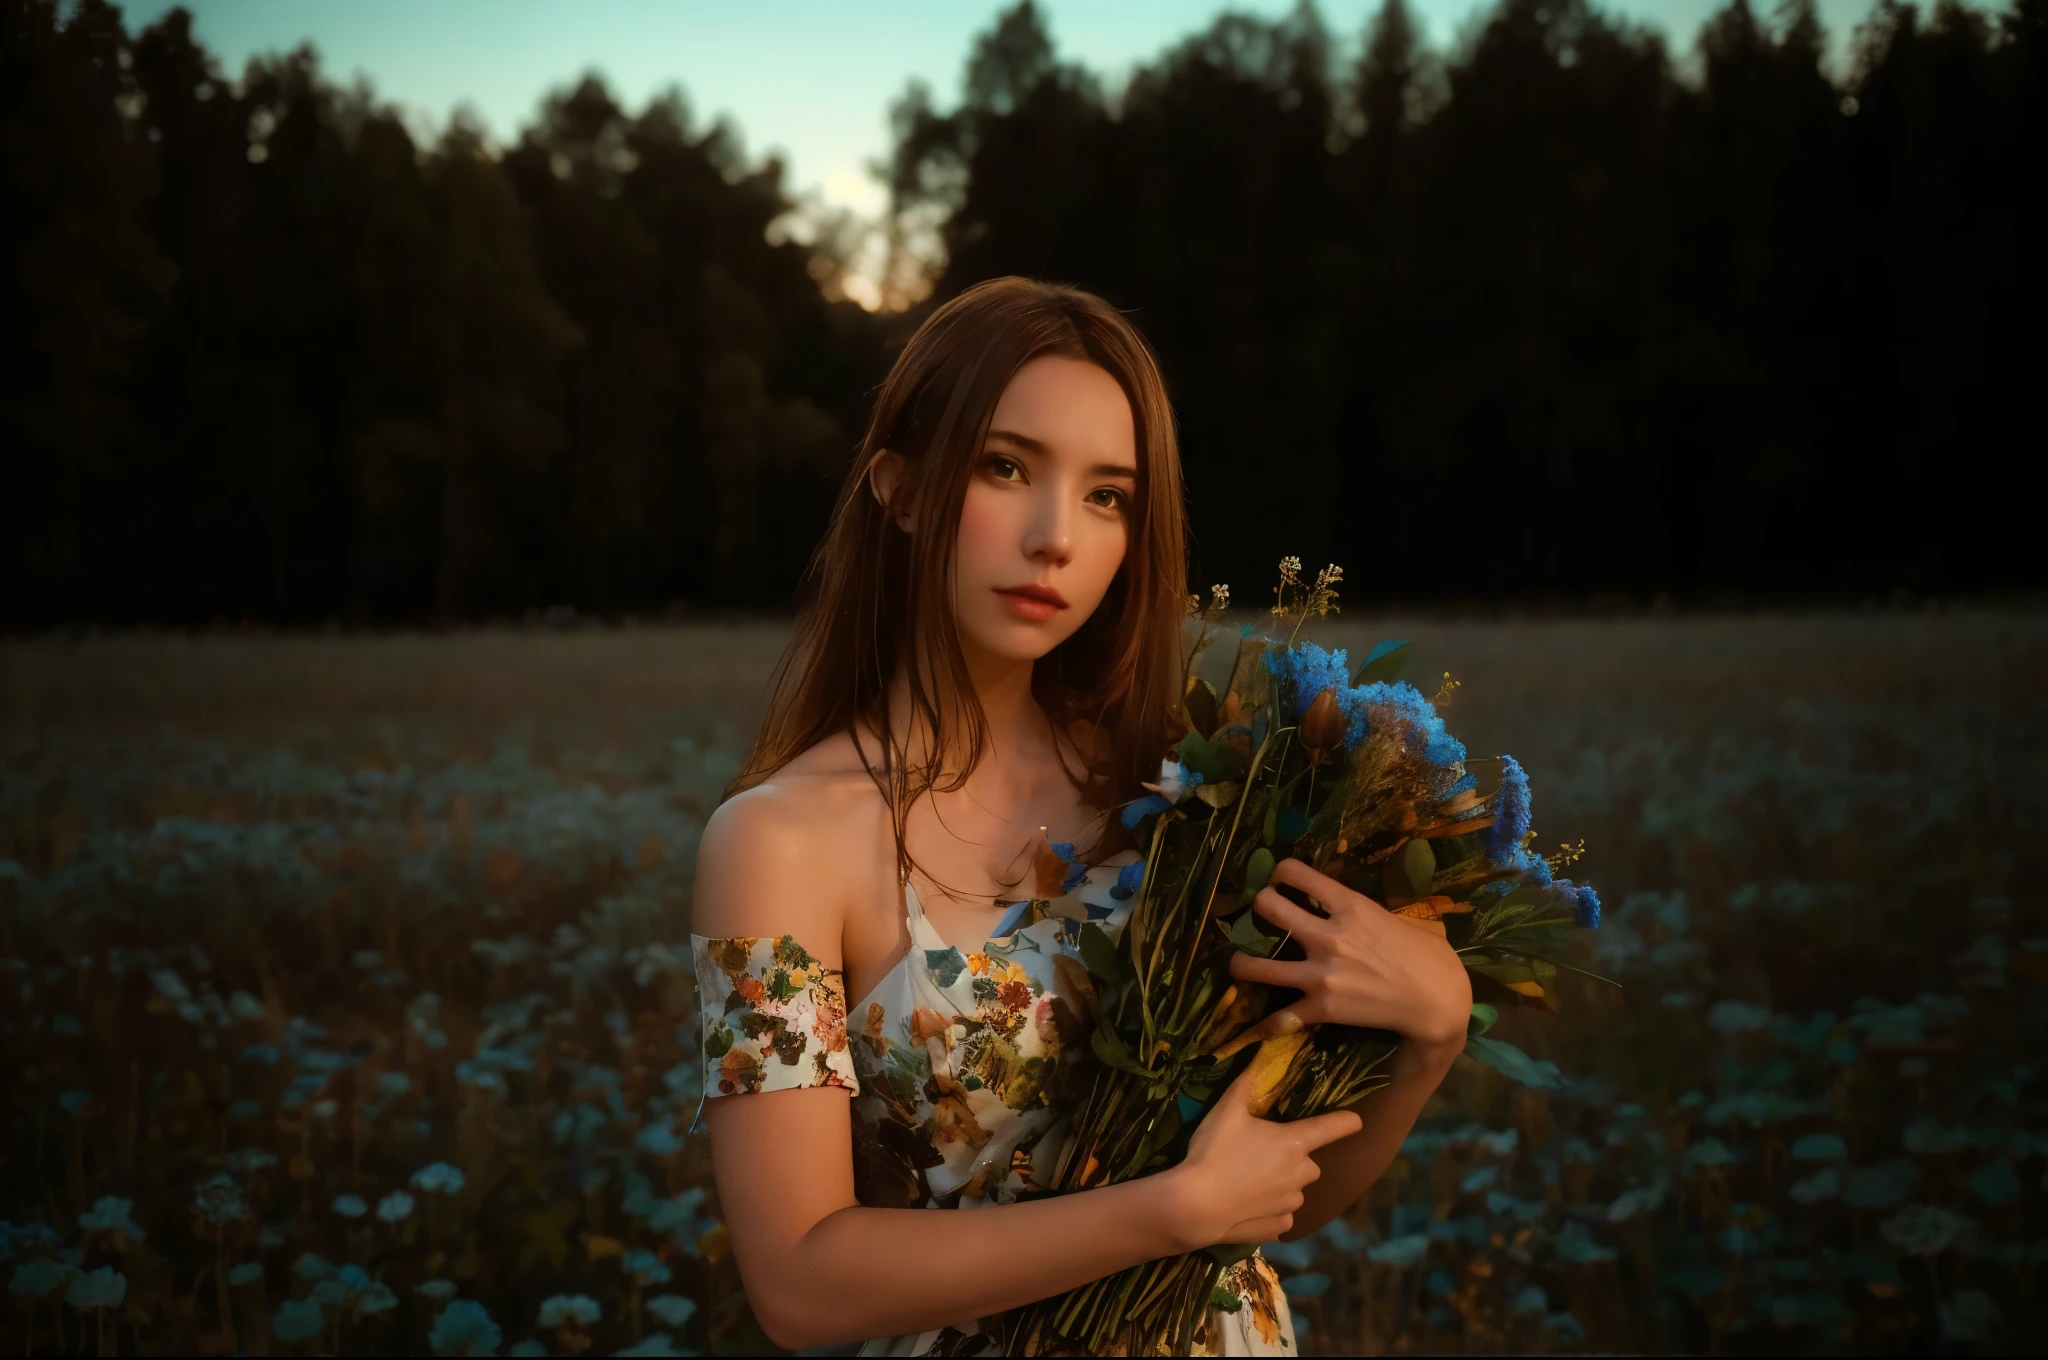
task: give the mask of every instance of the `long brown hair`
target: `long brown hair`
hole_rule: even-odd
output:
[[[891,807],[900,875],[913,867],[903,842],[908,809],[926,792],[958,789],[983,755],[987,722],[974,694],[950,601],[961,506],[998,401],[1016,372],[1036,358],[1055,355],[1096,364],[1120,383],[1134,416],[1139,475],[1125,558],[1101,604],[1073,635],[1034,665],[1033,694],[1059,731],[1086,720],[1099,735],[1079,774],[1067,767],[1086,804],[1103,809],[1135,796],[1179,729],[1181,627],[1186,607],[1186,533],[1181,470],[1172,414],[1155,357],[1133,325],[1101,298],[1074,288],[1009,276],[981,283],[937,308],[915,332],[879,389],[870,424],[805,577],[796,633],[776,669],[767,719],[727,797],[758,784],[807,749],[846,729]],[[927,759],[910,758],[908,734],[892,730],[888,686],[900,667],[908,677],[913,719],[934,736]],[[904,472],[886,507],[868,490],[871,467],[885,449],[904,456]],[[879,765],[860,743],[863,723],[883,741]],[[966,758],[952,782],[938,786],[949,751]],[[1110,818],[1103,839],[1083,853],[1097,857],[1121,828]],[[906,534],[894,522],[907,511],[915,528]]]

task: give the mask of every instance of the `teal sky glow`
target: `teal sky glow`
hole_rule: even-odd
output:
[[[882,198],[865,166],[887,149],[886,107],[912,76],[927,81],[944,107],[955,96],[969,43],[1005,5],[995,0],[875,0],[853,5],[839,0],[206,0],[187,0],[200,39],[234,76],[251,55],[313,43],[332,78],[367,77],[380,95],[435,123],[467,101],[501,142],[514,138],[545,92],[595,67],[632,108],[670,83],[681,85],[700,121],[724,113],[738,125],[749,153],[782,152],[792,192],[817,191],[829,203],[873,214]],[[1113,81],[1206,22],[1223,7],[1208,0],[1040,0],[1062,57],[1079,60]],[[1664,29],[1675,53],[1690,48],[1700,23],[1721,0],[1607,0],[1609,9]],[[1437,45],[1445,46],[1480,5],[1473,0],[1410,0]],[[1334,34],[1354,48],[1378,0],[1321,0],[1320,11]],[[1838,45],[1870,9],[1870,0],[1819,0],[1823,18]],[[123,7],[137,28],[172,8],[172,0],[134,0]],[[1294,0],[1239,0],[1234,8],[1270,15],[1285,13]],[[1772,0],[1752,0],[1765,13]]]

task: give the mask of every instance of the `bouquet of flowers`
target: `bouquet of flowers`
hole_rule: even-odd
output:
[[[1179,1161],[1198,1118],[1249,1062],[1256,1068],[1254,1112],[1287,1121],[1345,1107],[1380,1085],[1399,1037],[1388,1031],[1272,1024],[1289,995],[1233,981],[1227,964],[1236,949],[1274,956],[1291,942],[1268,935],[1250,905],[1282,857],[1294,856],[1424,928],[1444,934],[1471,972],[1476,1003],[1468,1052],[1513,1074],[1530,1061],[1513,1047],[1480,1037],[1505,1003],[1546,1007],[1573,930],[1598,925],[1600,903],[1592,889],[1552,876],[1576,851],[1547,860],[1531,852],[1529,782],[1513,758],[1473,759],[1447,731],[1437,709],[1455,682],[1430,699],[1398,678],[1408,644],[1381,642],[1353,673],[1345,653],[1294,640],[1306,618],[1334,612],[1341,570],[1333,565],[1305,583],[1298,559],[1283,560],[1273,615],[1294,625],[1285,643],[1244,628],[1225,694],[1190,674],[1184,685],[1186,733],[1147,796],[1124,809],[1123,822],[1146,852],[1134,903],[1118,935],[1088,923],[1079,935],[1093,1025],[1088,1046],[1064,1078],[1075,1083],[1076,1114],[1047,1189],[1059,1193],[1124,1181]],[[1186,1354],[1223,1268],[1253,1252],[1248,1245],[1150,1262],[1005,1315],[998,1327],[1008,1354]],[[1228,591],[1218,586],[1207,609],[1190,599],[1202,627],[1188,667],[1209,643]]]

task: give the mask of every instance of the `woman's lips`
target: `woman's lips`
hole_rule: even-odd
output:
[[[1006,608],[1016,617],[1033,621],[1047,621],[1067,607],[1067,601],[1058,591],[1048,586],[1026,585],[1018,587],[998,589],[996,593],[1004,599]]]

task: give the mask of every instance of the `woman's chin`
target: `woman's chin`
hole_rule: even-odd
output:
[[[963,631],[965,641],[992,657],[1011,662],[1031,662],[1042,658],[1064,641],[1070,630],[1053,621],[1035,622],[1006,617],[998,620],[978,621],[978,626]]]

